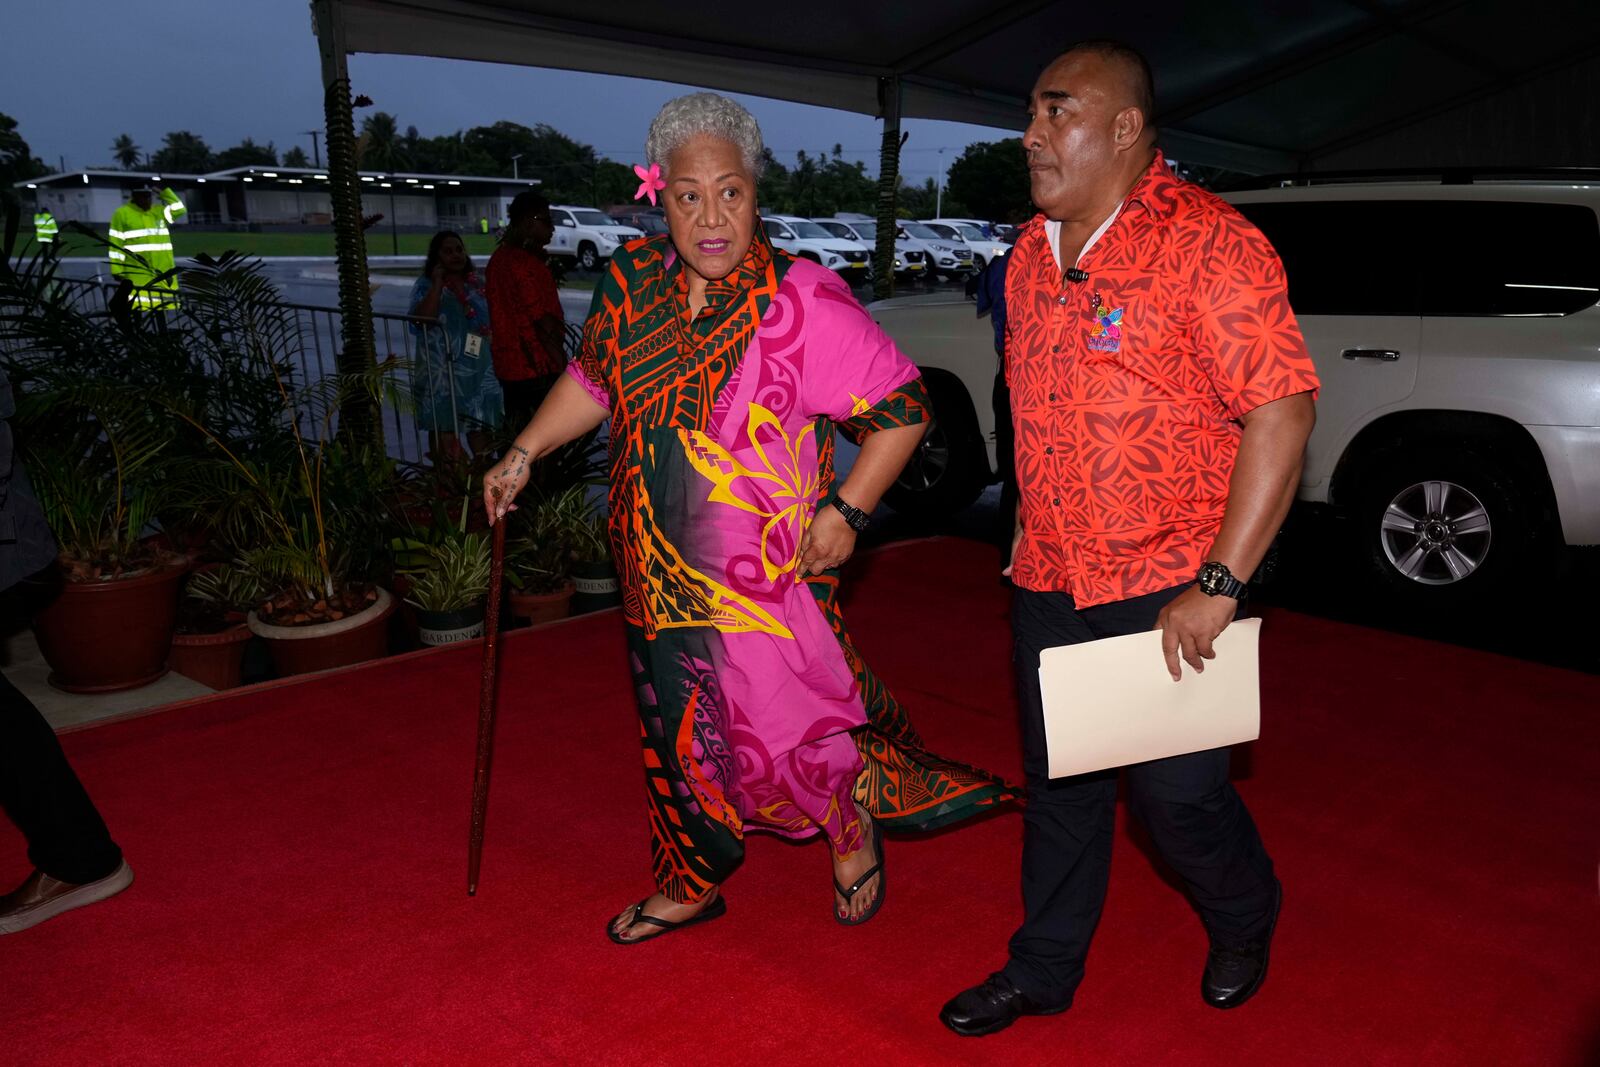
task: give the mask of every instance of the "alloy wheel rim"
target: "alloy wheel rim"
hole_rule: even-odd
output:
[[[950,454],[949,442],[939,423],[935,421],[904,469],[898,481],[901,486],[913,491],[920,492],[929,490],[942,478],[949,468]]]
[[[1492,540],[1492,521],[1482,501],[1467,488],[1448,480],[1438,479],[1414,483],[1394,495],[1380,519],[1380,542],[1388,562],[1403,576],[1422,585],[1441,586],[1458,583],[1477,571],[1487,557]]]

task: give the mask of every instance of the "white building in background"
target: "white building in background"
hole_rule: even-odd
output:
[[[134,187],[149,183],[174,189],[189,210],[183,224],[206,228],[324,229],[332,224],[332,210],[326,169],[250,165],[204,174],[161,174],[149,171],[91,170],[57,173],[15,183],[18,191],[64,223],[75,222],[103,228]],[[363,216],[384,215],[376,230],[429,231],[443,228],[478,233],[485,218],[492,229],[506,214],[510,201],[517,193],[540,184],[537,179],[360,171]]]

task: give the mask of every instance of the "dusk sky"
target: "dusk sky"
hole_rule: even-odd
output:
[[[191,129],[218,152],[249,136],[282,152],[296,144],[312,152],[307,130],[322,128],[319,62],[307,0],[157,0],[142,4],[92,0],[8,4],[6,62],[0,65],[0,110],[17,118],[21,134],[51,170],[108,164],[114,139],[126,131],[145,152],[155,150],[168,130]],[[648,121],[664,101],[687,90],[684,86],[626,78],[415,57],[355,55],[348,61],[355,91],[372,96],[376,106],[430,136],[506,119],[531,126],[546,123],[621,163],[639,162]],[[782,163],[791,164],[796,150],[829,151],[837,143],[876,174],[880,126],[873,117],[749,96],[739,97],[757,116],[768,144]],[[1009,131],[955,123],[908,120],[909,140],[902,155],[901,172],[913,184],[938,175],[969,143],[1016,135]]]

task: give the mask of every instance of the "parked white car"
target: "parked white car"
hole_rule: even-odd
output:
[[[840,274],[853,283],[868,277],[871,256],[868,247],[856,240],[841,237],[810,220],[795,216],[770,215],[761,217],[765,232],[773,245],[799,257],[810,259]]]
[[[918,247],[927,255],[931,272],[953,277],[965,275],[973,271],[973,252],[964,243],[943,236],[921,223],[909,220],[898,220],[900,231],[914,249]]]
[[[844,217],[812,220],[818,225],[834,235],[857,241],[869,250],[869,255],[876,253],[876,223],[872,220]],[[926,253],[904,238],[897,236],[895,269],[896,275],[915,276],[925,273],[927,265]]]
[[[603,212],[593,208],[570,205],[556,205],[549,209],[554,231],[547,251],[549,255],[572,258],[582,270],[595,271],[624,243],[644,235],[639,229],[621,224]]]
[[[1548,553],[1556,546],[1600,543],[1600,186],[1559,181],[1349,182],[1231,192],[1228,198],[1267,235],[1284,261],[1292,303],[1323,384],[1298,494],[1305,503],[1331,506],[1347,517],[1351,543],[1379,580],[1398,593],[1441,607],[1507,582],[1552,580]],[[938,425],[889,500],[898,509],[928,511],[967,506],[995,471],[990,391],[996,365],[990,324],[946,293],[879,301],[868,309],[925,371]]]
[[[986,224],[980,220],[951,218],[922,220],[925,224],[939,232],[947,228],[973,251],[973,269],[981,271],[993,260],[1007,254],[1012,246],[999,238],[990,236],[986,230]]]

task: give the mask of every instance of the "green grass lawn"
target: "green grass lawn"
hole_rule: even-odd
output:
[[[334,238],[332,232],[219,232],[197,231],[180,225],[172,229],[175,253],[180,258],[204,252],[215,256],[229,249],[260,256],[333,256]],[[396,254],[396,237],[399,255],[424,255],[431,235],[418,233],[391,235],[380,227],[367,234],[368,253],[372,256]],[[104,255],[104,245],[76,233],[62,232],[57,241],[63,256],[86,256],[98,258]],[[486,258],[495,249],[494,237],[478,234],[468,234],[464,236],[469,254]],[[26,234],[22,255],[32,254],[31,232]]]

